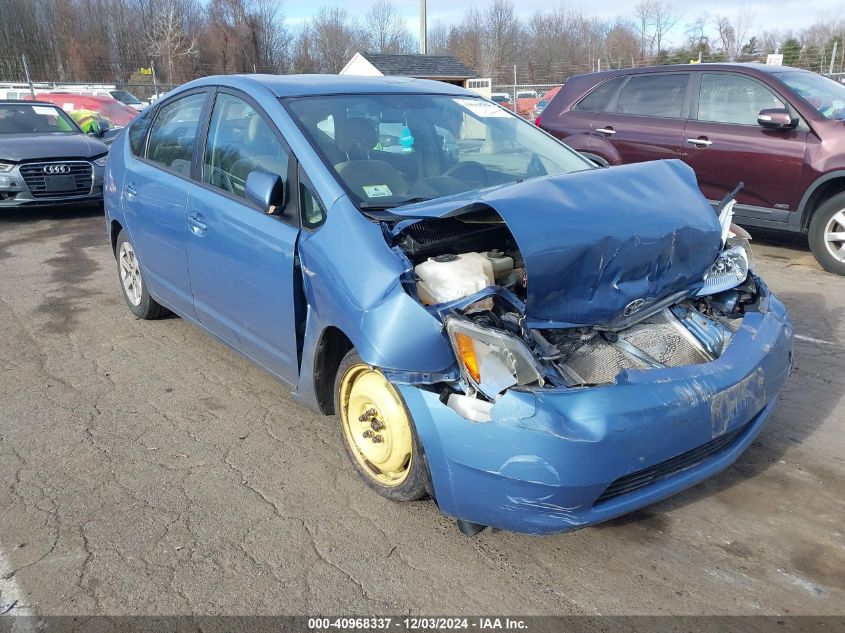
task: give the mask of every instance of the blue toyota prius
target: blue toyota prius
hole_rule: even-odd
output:
[[[330,76],[218,76],[190,82],[144,111],[112,145],[105,178],[105,208],[121,289],[131,313],[144,320],[174,312],[230,346],[287,384],[301,401],[337,419],[338,434],[358,475],[376,492],[397,502],[429,497],[469,535],[487,526],[537,534],[566,531],[603,521],[672,495],[720,471],[736,460],[760,432],[791,369],[793,329],[783,306],[754,272],[747,233],[731,223],[733,200],[729,194],[715,211],[699,191],[692,170],[673,160],[600,169],[546,133],[472,92],[443,83],[409,79]]]

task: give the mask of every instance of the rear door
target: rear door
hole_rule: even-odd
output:
[[[295,189],[295,162],[285,141],[265,113],[246,95],[226,89],[216,93],[200,162],[199,181],[189,196],[186,224],[188,262],[195,311],[200,322],[211,331],[291,384],[296,384],[298,377],[296,332],[297,313],[301,291],[295,257],[299,226]],[[249,173],[256,169],[278,174],[286,180],[289,194],[287,205],[270,216],[245,198],[244,186]]]
[[[691,116],[686,125],[684,143],[684,160],[695,170],[701,190],[710,201],[719,200],[742,180],[744,187],[738,197],[737,213],[744,216],[776,220],[797,208],[799,201],[798,182],[804,162],[807,129],[803,122],[794,130],[773,130],[762,128],[756,121],[761,109],[789,107],[782,97],[753,77],[736,73],[701,72],[697,78]]]
[[[615,152],[614,162],[629,163],[680,157],[685,120],[689,109],[689,94],[690,72],[664,72],[663,73],[631,75],[611,102],[605,112],[598,113],[593,120],[593,147],[598,148],[609,143]]]
[[[142,266],[145,280],[155,296],[168,306],[183,314],[193,313],[186,255],[186,207],[189,194],[194,186],[190,178],[198,125],[208,96],[208,91],[196,91],[164,103],[155,113],[146,146],[138,159],[129,160],[123,183],[123,208],[131,236]]]

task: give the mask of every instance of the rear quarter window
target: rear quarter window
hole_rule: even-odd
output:
[[[625,80],[625,76],[619,76],[611,79],[599,85],[586,96],[576,105],[574,109],[583,111],[594,112],[603,112],[607,107],[618,89]]]
[[[148,111],[139,116],[131,123],[127,132],[131,153],[136,156],[142,156],[145,142],[150,125],[153,118],[152,114]]]

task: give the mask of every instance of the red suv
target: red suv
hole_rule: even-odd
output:
[[[845,86],[812,72],[785,67],[753,64],[696,64],[629,69],[571,77],[543,113],[539,126],[603,166],[668,158],[682,159],[695,170],[701,190],[714,203],[743,181],[735,209],[738,224],[808,233],[810,246],[817,260],[828,271],[845,275]]]

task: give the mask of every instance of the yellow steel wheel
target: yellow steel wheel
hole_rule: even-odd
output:
[[[363,472],[374,482],[384,487],[393,488],[401,485],[411,473],[414,441],[411,423],[403,403],[397,391],[381,372],[362,363],[356,363],[347,368],[340,379],[338,398],[339,411],[343,434],[353,456]]]

